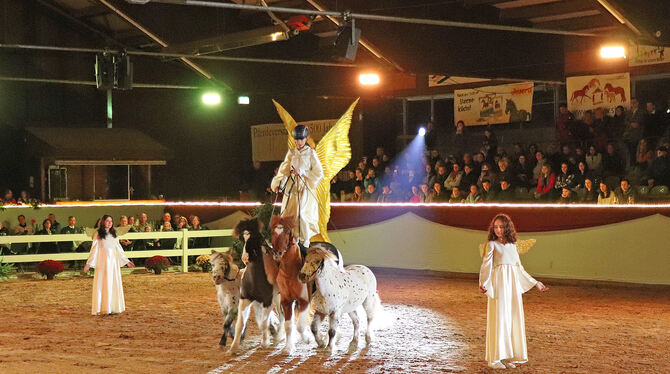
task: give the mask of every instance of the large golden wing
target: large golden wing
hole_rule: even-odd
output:
[[[353,112],[359,100],[360,99],[356,99],[342,116],[330,130],[325,134],[316,147],[316,153],[322,165],[324,173],[324,177],[317,187],[316,192],[319,209],[319,226],[321,234],[316,236],[313,240],[320,240],[330,242],[327,232],[327,226],[330,216],[330,193],[331,179],[344,167],[348,164],[351,158],[351,146],[348,135],[352,120]]]
[[[295,121],[292,117],[279,103],[273,100],[273,102],[283,123],[288,132],[288,149],[293,149],[295,146],[295,142],[291,134],[294,128],[299,124]],[[311,137],[308,140],[308,144],[313,148],[315,148],[315,144]]]
[[[528,252],[536,243],[536,239],[529,239],[525,240],[517,240],[517,251],[519,254],[523,254]]]
[[[488,248],[489,242],[487,242],[479,245],[479,249],[480,257],[483,258],[486,254],[486,252]]]

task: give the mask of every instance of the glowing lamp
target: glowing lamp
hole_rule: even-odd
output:
[[[418,131],[418,135],[420,136],[424,136],[426,133],[426,129],[424,127],[420,127]]]
[[[247,96],[238,96],[238,104],[243,105],[249,105],[250,103],[250,98]]]
[[[380,83],[380,77],[378,74],[374,73],[370,73],[368,74],[360,74],[359,77],[359,83],[362,85],[367,86],[376,85]]]
[[[217,105],[221,103],[221,95],[217,93],[213,93],[209,92],[211,93],[206,93],[202,95],[202,100],[205,105]]]
[[[601,48],[600,54],[602,58],[610,59],[619,58],[625,58],[625,48],[622,46],[605,46]]]

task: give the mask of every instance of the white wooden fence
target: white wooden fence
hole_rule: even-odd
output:
[[[199,248],[189,249],[188,244],[189,238],[212,237],[228,237],[232,236],[233,229],[221,230],[203,230],[191,231],[185,229],[178,231],[130,233],[119,235],[119,239],[135,240],[176,239],[180,244],[180,249],[142,250],[124,252],[128,258],[147,258],[158,255],[168,257],[182,256],[182,270],[188,273],[188,257],[211,253],[212,249],[219,251],[229,251],[231,247],[205,248]],[[92,238],[84,234],[56,234],[52,235],[20,235],[0,236],[0,246],[10,246],[11,244],[28,243],[63,242],[79,242],[92,241]],[[88,259],[89,253],[85,252],[69,252],[65,253],[27,254],[2,256],[3,263],[15,263],[38,262],[49,260],[67,261]]]

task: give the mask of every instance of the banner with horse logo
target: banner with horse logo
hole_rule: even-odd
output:
[[[666,63],[670,61],[665,55],[665,47],[661,46],[641,45],[637,45],[631,44],[628,49],[629,55],[628,61],[630,66],[635,66],[657,64]]]
[[[252,160],[260,162],[271,161],[280,161],[284,159],[287,149],[287,131],[283,123],[277,124],[266,124],[251,126],[252,154]],[[299,124],[306,125],[310,130],[310,135],[315,142],[318,142],[325,134],[329,130],[335,125],[338,119],[329,119],[327,120],[319,120],[299,122]]]
[[[534,82],[519,83],[494,86],[481,87],[473,89],[454,90],[454,122],[463,121],[466,126],[487,125],[531,121]]]
[[[569,77],[566,82],[567,90],[567,99],[568,109],[574,114],[576,118],[581,119],[585,111],[603,107],[610,115],[613,115],[615,108],[620,105],[628,109],[630,106],[630,73],[625,73]]]

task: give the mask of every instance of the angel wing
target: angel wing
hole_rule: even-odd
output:
[[[524,254],[528,252],[536,243],[536,239],[529,239],[525,240],[517,240],[517,252],[520,254]]]
[[[317,187],[316,192],[319,209],[319,222],[320,236],[323,241],[330,242],[327,232],[327,224],[330,218],[330,195],[331,179],[344,167],[348,164],[351,158],[351,146],[348,135],[352,120],[354,110],[360,99],[356,99],[342,116],[330,130],[325,134],[316,147],[316,153],[322,165],[324,177]]]
[[[88,227],[84,229],[84,233],[85,233],[87,237],[89,237],[93,238],[97,232],[97,228],[88,228]]]
[[[117,235],[118,236],[122,236],[129,232],[129,231],[131,228],[130,224],[126,226],[120,226],[115,228]]]
[[[479,245],[479,250],[480,256],[482,259],[485,255],[488,248],[489,242],[487,242]]]

